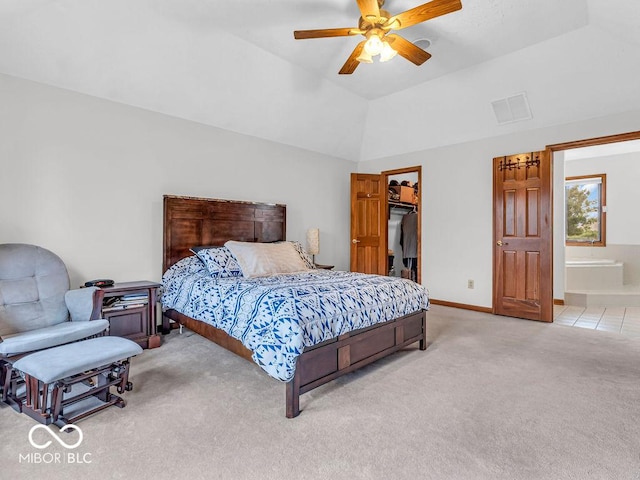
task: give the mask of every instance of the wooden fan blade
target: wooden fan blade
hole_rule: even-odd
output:
[[[378,2],[378,0],[357,0],[357,2],[362,18],[372,23],[373,23],[380,18],[380,12]]]
[[[304,30],[294,31],[294,38],[297,39],[326,38],[329,37],[334,37],[356,35],[360,33],[360,30],[356,28],[337,28],[333,29],[326,29],[308,30]]]
[[[390,18],[385,25],[395,30],[398,30],[407,27],[462,9],[462,4],[460,0],[434,0],[406,11]]]
[[[357,59],[361,54],[365,44],[367,40],[364,40],[357,45],[339,72],[339,74],[352,74],[360,63]]]
[[[392,48],[398,52],[398,54],[410,61],[416,65],[421,65],[431,57],[431,55],[417,46],[400,36],[395,34],[391,34],[383,37],[388,41]]]

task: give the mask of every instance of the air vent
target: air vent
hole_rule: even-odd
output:
[[[492,103],[493,110],[499,125],[511,123],[519,121],[528,120],[532,118],[532,116],[528,101],[525,93],[521,93],[506,98],[494,101]]]

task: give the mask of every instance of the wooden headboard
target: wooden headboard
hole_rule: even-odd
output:
[[[180,259],[192,255],[189,249],[195,246],[220,246],[229,240],[256,242],[272,242],[286,239],[286,206],[281,204],[272,204],[202,198],[180,196],[164,195],[163,252],[163,272]]]

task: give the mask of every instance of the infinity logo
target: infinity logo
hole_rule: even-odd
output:
[[[70,445],[66,443],[52,430],[48,426],[42,425],[35,425],[30,429],[28,437],[31,444],[34,448],[41,449],[47,448],[53,442],[50,440],[43,444],[36,443],[33,439],[33,433],[39,429],[44,429],[62,446],[67,449],[73,449],[78,447],[83,442],[83,433],[80,428],[72,424],[68,424],[60,428],[60,432],[64,432],[68,430],[76,430],[79,435],[79,440],[75,443]]]

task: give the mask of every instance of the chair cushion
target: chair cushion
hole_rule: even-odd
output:
[[[108,320],[101,319],[92,321],[78,322],[65,322],[31,331],[18,333],[10,336],[4,337],[0,345],[0,355],[8,357],[9,356],[57,346],[76,341],[103,332],[109,325]]]
[[[25,356],[14,363],[13,368],[30,375],[45,383],[49,383],[83,372],[137,355],[142,353],[142,348],[133,341],[119,337],[108,336],[78,342],[41,351]]]
[[[65,265],[57,255],[43,248],[26,244],[0,244],[0,337],[15,333],[27,331],[64,322],[68,319],[68,312],[64,300],[64,294],[69,288],[69,278]]]

